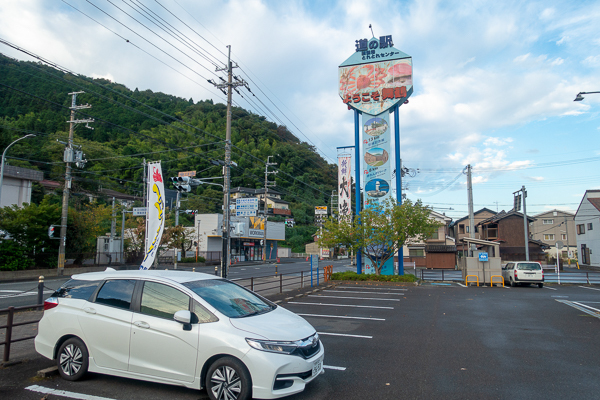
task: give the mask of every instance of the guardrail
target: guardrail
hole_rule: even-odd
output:
[[[504,278],[500,275],[492,275],[490,278],[490,286],[493,286],[494,282],[494,278],[500,278],[501,284],[502,282],[502,287],[504,287]]]
[[[12,333],[13,327],[22,326],[32,324],[37,324],[39,321],[39,319],[23,322],[14,323],[14,315],[15,311],[25,310],[30,309],[35,309],[43,306],[43,304],[34,304],[36,305],[17,307],[9,307],[5,309],[0,310],[0,314],[7,313],[7,321],[6,325],[0,326],[0,329],[5,329],[5,341],[0,343],[0,345],[4,345],[3,362],[9,362],[10,355],[11,343],[34,339],[36,335],[12,339]]]
[[[550,273],[545,271],[545,282],[549,283],[566,284],[583,284],[592,285],[596,284],[600,285],[600,272],[582,272],[562,272],[558,273],[554,272]],[[405,269],[405,273],[411,273],[422,280],[427,281],[450,281],[463,282],[462,271],[458,270],[428,269],[410,268],[412,269]]]
[[[297,286],[301,288],[308,285],[313,286],[312,282],[315,278],[318,286],[320,276],[325,282],[325,272],[323,268],[316,268],[311,277],[310,271],[300,271],[299,273],[285,274],[280,274],[276,275],[270,274],[246,278],[237,278],[231,280],[257,293],[273,292],[281,294],[284,290],[282,289],[292,286]]]

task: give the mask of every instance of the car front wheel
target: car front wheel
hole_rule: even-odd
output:
[[[223,357],[214,362],[209,369],[206,378],[206,386],[209,397],[213,400],[247,400],[251,398],[251,381],[249,372],[243,364],[238,360],[232,357]]]
[[[70,338],[62,344],[59,350],[57,360],[58,370],[62,378],[66,380],[73,381],[81,379],[86,373],[88,369],[89,358],[88,351],[84,343],[79,338]]]

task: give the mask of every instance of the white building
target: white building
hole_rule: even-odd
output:
[[[588,190],[587,189],[574,217],[577,242],[578,254],[578,261],[582,264],[594,266],[600,266],[600,190]]]
[[[5,165],[2,186],[0,202],[0,207],[5,207],[11,205],[15,205],[22,207],[24,203],[31,203],[32,185],[32,181],[41,181],[43,178],[43,173],[40,171],[19,167],[9,165]]]
[[[254,217],[242,217],[230,216],[231,231],[231,261],[258,261],[262,259],[263,254],[264,224],[261,225],[262,218]],[[198,252],[211,259],[220,258],[223,244],[222,233],[223,214],[197,214],[195,218],[195,225],[197,232]],[[268,221],[267,228],[266,259],[277,259],[278,241],[285,241],[285,223]]]

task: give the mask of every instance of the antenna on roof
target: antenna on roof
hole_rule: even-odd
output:
[[[372,26],[373,25],[369,24],[369,27],[371,30],[373,37],[375,37],[373,31]]]

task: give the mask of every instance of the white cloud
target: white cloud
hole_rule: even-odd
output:
[[[513,139],[509,137],[505,138],[493,137],[489,137],[482,143],[486,146],[503,146],[513,142]]]
[[[561,45],[570,38],[567,36],[562,36],[560,40],[556,41],[556,44],[560,46]]]
[[[539,182],[544,180],[546,178],[538,176],[537,177],[531,176],[532,177],[527,177],[529,180]]]
[[[526,53],[528,54],[524,54],[517,57],[515,57],[513,61],[517,63],[521,63],[528,59],[530,57],[530,53]]]
[[[540,18],[545,20],[550,19],[555,15],[556,10],[553,8],[545,8],[540,15]]]
[[[599,67],[600,65],[600,55],[595,55],[597,56],[589,56],[582,61],[582,65],[583,64],[590,67]]]
[[[551,65],[553,66],[562,65],[564,62],[565,61],[561,58],[559,57],[557,58],[553,60],[552,59]]]

